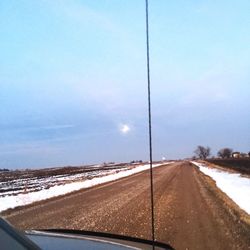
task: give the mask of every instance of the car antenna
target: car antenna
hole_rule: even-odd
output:
[[[153,182],[153,178],[152,159],[152,131],[151,112],[151,93],[150,74],[150,56],[149,51],[150,53],[149,42],[149,22],[148,0],[145,0],[146,16],[146,39],[147,67],[147,77],[148,97],[148,125],[149,131],[148,129],[149,135],[149,143],[150,173],[150,187],[151,207],[151,225],[152,245],[152,249],[154,250],[155,248],[155,240],[154,211],[154,207]]]

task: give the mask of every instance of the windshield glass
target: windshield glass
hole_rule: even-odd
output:
[[[249,236],[250,232],[250,152],[249,135],[250,119],[249,112],[250,77],[249,72],[250,64],[249,1],[149,1],[149,58],[147,58],[146,23],[146,2],[122,0],[24,1],[4,1],[0,3],[0,205],[0,215],[20,230],[40,229],[67,229],[109,233],[134,237],[167,243],[177,249],[247,249],[250,244]],[[150,180],[150,167],[148,109],[148,79],[151,80],[153,176],[152,187]],[[147,65],[151,69],[148,76]]]

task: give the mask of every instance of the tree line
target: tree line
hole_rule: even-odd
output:
[[[206,160],[209,156],[211,156],[211,148],[207,146],[208,147],[205,147],[200,145],[198,145],[194,152],[196,156],[200,159]],[[224,159],[232,157],[233,153],[233,149],[225,147],[225,148],[220,149],[217,153],[217,156]],[[244,154],[249,157],[250,157],[250,152],[247,153],[249,154]],[[241,154],[238,152],[234,152],[239,154]]]
[[[1,169],[0,168],[0,172],[2,172],[11,171],[9,169],[5,168]]]

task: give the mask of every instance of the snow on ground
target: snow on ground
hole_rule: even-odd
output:
[[[205,164],[192,161],[193,164],[199,167],[200,171],[209,176],[216,181],[216,185],[232,199],[235,203],[249,214],[250,214],[250,178],[244,177],[237,173],[234,173],[228,172],[213,168],[208,168]]]
[[[81,181],[85,179],[90,179],[94,177],[99,177],[111,174],[120,171],[129,169],[124,167],[118,167],[115,169],[101,169],[103,170],[98,169],[81,173],[72,173],[61,175],[53,175],[40,178],[36,177],[32,177],[16,179],[10,181],[6,181],[0,182],[0,198],[3,196],[16,194],[17,195],[24,193],[32,192],[41,190],[49,187],[61,185],[72,182]]]
[[[73,182],[62,185],[58,185],[51,187],[47,189],[43,189],[35,192],[22,193],[17,195],[12,195],[8,196],[0,197],[0,212],[6,210],[10,208],[14,208],[20,206],[31,204],[31,203],[43,200],[57,196],[66,194],[75,191],[82,189],[91,187],[100,184],[119,179],[123,177],[129,176],[142,171],[149,169],[150,165],[148,164],[146,165],[141,165],[137,167],[118,172],[113,171],[113,172],[107,175],[99,177],[98,176],[88,180],[80,181]],[[156,167],[172,163],[173,162],[161,164],[153,164],[153,167]]]

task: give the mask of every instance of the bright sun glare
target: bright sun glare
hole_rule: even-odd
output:
[[[122,134],[126,134],[132,129],[128,126],[130,125],[125,124],[121,124],[120,127],[120,131]]]

